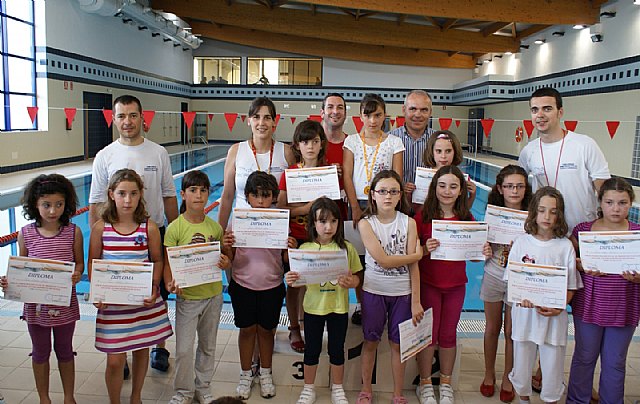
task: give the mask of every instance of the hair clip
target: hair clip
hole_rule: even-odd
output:
[[[449,140],[451,139],[449,135],[445,133],[442,133],[437,136],[437,139],[449,139]]]

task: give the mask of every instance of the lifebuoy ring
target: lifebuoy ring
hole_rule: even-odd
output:
[[[522,141],[524,132],[523,128],[519,126],[519,127],[516,128],[515,133],[515,141],[518,143]]]

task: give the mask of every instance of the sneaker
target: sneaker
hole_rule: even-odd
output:
[[[236,389],[236,392],[240,399],[244,400],[248,400],[251,394],[251,389],[254,381],[254,377],[252,375],[250,371],[245,372],[241,370],[239,382]]]
[[[438,404],[435,397],[435,393],[432,384],[419,384],[416,388],[416,394],[418,398],[420,404]]]
[[[261,394],[262,398],[270,398],[276,396],[276,390],[273,381],[271,369],[267,369],[261,368],[260,370],[259,379]]]
[[[333,386],[332,390],[331,391],[331,403],[334,404],[348,404],[348,401],[343,387],[341,386]]]
[[[452,386],[449,384],[440,384],[439,390],[440,394],[440,404],[454,404],[454,396]]]
[[[208,391],[196,391],[195,396],[196,400],[201,404],[210,404],[215,401],[215,397]]]
[[[362,323],[362,314],[360,305],[357,305],[355,310],[352,315],[351,320],[352,324],[357,325],[361,325]]]
[[[305,385],[296,403],[297,404],[311,404],[315,403],[316,399],[316,393],[314,388]]]
[[[152,349],[150,354],[151,358],[151,366],[152,368],[163,372],[167,372],[169,367],[169,360],[170,354],[168,350],[164,348],[157,347]]]
[[[174,395],[169,402],[169,404],[188,404],[192,403],[192,399],[181,394],[182,393],[177,393],[179,394]]]

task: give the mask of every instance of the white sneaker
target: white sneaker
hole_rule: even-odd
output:
[[[197,401],[201,404],[209,404],[215,401],[215,397],[208,391],[196,391],[195,393],[195,397]]]
[[[331,391],[331,403],[334,404],[348,404],[348,401],[343,387],[341,385],[339,386],[333,386],[332,390]]]
[[[275,386],[273,382],[272,374],[270,369],[260,368],[259,379],[261,394],[262,398],[270,398],[276,396],[276,391]]]
[[[315,389],[311,387],[305,386],[301,392],[296,404],[311,404],[315,403],[316,399],[316,394]]]
[[[240,376],[239,382],[237,386],[236,391],[237,395],[243,400],[248,400],[251,394],[251,389],[254,381],[254,377],[250,371],[241,371]]]
[[[432,384],[419,384],[416,388],[416,394],[418,398],[420,404],[438,404],[435,397],[435,393]]]
[[[183,395],[179,393],[175,395],[174,395],[170,401],[169,400],[169,404],[188,404],[192,403],[192,399]]]
[[[452,386],[449,384],[440,384],[439,390],[440,394],[440,404],[454,404],[454,396]]]

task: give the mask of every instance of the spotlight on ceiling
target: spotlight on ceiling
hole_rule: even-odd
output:
[[[565,35],[564,31],[554,31],[552,34],[552,36],[557,37],[563,37]]]
[[[534,42],[535,44],[540,45],[545,43],[547,41],[544,39],[536,39]]]
[[[601,24],[596,24],[591,27],[590,31],[590,35],[591,41],[595,43],[602,42],[604,38],[603,32]]]
[[[511,51],[508,51],[503,54],[509,56],[513,54]]]
[[[486,59],[482,62],[486,64],[487,64],[491,62],[491,59]]]
[[[520,45],[520,49],[529,49],[530,45],[522,44]]]
[[[612,18],[616,16],[616,12],[614,11],[604,11],[600,13],[600,17],[607,18]]]
[[[573,26],[573,29],[577,30],[581,30],[582,29],[587,28],[587,25],[583,24],[577,24]]]

